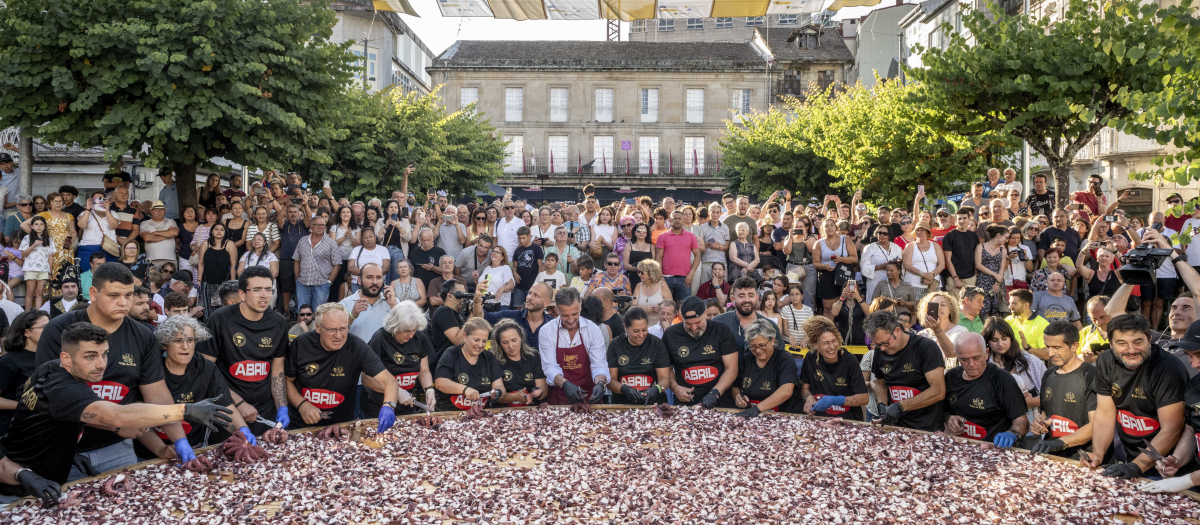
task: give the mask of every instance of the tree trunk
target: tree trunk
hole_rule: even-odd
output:
[[[1065,209],[1070,200],[1070,178],[1071,166],[1070,162],[1060,163],[1048,160],[1048,167],[1052,170],[1055,179],[1056,207],[1060,209]]]
[[[196,181],[196,164],[173,164],[172,168],[174,172],[174,176],[180,210],[186,207],[193,207],[197,205],[198,201],[198,197]]]

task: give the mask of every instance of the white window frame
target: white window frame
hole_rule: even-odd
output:
[[[745,24],[747,27],[756,26],[761,26],[765,25],[765,16],[758,16],[754,17],[746,17]]]
[[[567,122],[569,115],[569,92],[568,88],[551,88],[550,93],[550,122]]]
[[[614,121],[614,110],[613,106],[614,92],[614,88],[595,88],[595,120],[598,122],[610,123]]]
[[[367,70],[367,76],[376,80],[367,80],[373,85],[378,79],[378,48],[367,46]],[[352,53],[360,59],[354,62],[354,79],[362,81],[363,60],[362,62],[363,52],[361,46],[351,48]]]
[[[659,141],[659,136],[638,136],[638,158],[639,174],[650,174],[661,173]],[[653,164],[649,163],[651,158],[653,158]]]
[[[704,123],[705,99],[705,89],[688,88],[685,92],[686,114],[686,123]]]
[[[704,18],[688,18],[686,24],[686,28],[689,30],[700,30],[704,29]]]
[[[781,25],[793,25],[798,23],[798,14],[779,14],[778,17],[778,23]]]
[[[736,117],[750,113],[751,106],[750,102],[752,93],[751,89],[734,89],[731,104],[733,116]]]
[[[640,99],[640,121],[643,123],[651,123],[658,122],[658,113],[659,91],[657,88],[642,88]]]
[[[615,173],[614,161],[615,155],[615,137],[610,135],[605,136],[593,136],[593,157],[596,161],[593,165],[593,173]]]
[[[464,108],[470,104],[478,102],[479,94],[479,87],[460,87],[460,109]]]
[[[523,154],[523,135],[516,135],[514,136],[505,136],[504,139],[510,141],[507,147],[504,170],[507,173],[521,173],[524,167]]]
[[[571,165],[569,153],[569,137],[566,135],[549,135],[547,139],[547,169],[551,168],[550,158],[553,156],[553,173],[567,173]]]
[[[715,20],[715,28],[733,28],[733,17],[716,17]]]
[[[674,31],[675,28],[674,19],[658,19],[657,31]]]
[[[705,170],[705,137],[701,136],[688,136],[684,138],[684,175],[689,175],[704,174]],[[695,149],[695,155],[692,154]]]
[[[523,115],[523,88],[519,87],[509,87],[505,89],[505,122],[521,122]]]
[[[646,20],[641,19],[631,21],[631,26],[630,33],[642,33],[646,32]]]

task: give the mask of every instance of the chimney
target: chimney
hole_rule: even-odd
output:
[[[903,0],[896,0],[896,1],[895,5],[898,6],[903,5]]]

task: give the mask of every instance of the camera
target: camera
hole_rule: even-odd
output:
[[[1119,219],[1114,215],[1107,215],[1103,217],[1103,221],[1111,223],[1111,222],[1115,222]]]
[[[1132,285],[1153,285],[1157,282],[1155,273],[1165,259],[1174,252],[1169,249],[1159,248],[1143,244],[1129,251],[1125,256],[1125,263],[1118,271],[1124,283]]]
[[[634,298],[633,296],[625,295],[614,295],[614,302],[621,304],[627,304],[632,302]]]

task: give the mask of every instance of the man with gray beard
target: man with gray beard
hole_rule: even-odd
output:
[[[704,314],[706,309],[705,303],[694,295],[683,300],[679,310],[683,322],[670,327],[665,331],[662,339],[666,346],[674,372],[671,387],[677,402],[682,405],[693,405],[700,404],[706,408],[722,407],[729,408],[734,407],[730,390],[738,374],[738,360],[740,347],[731,329],[725,324],[707,321]]]

